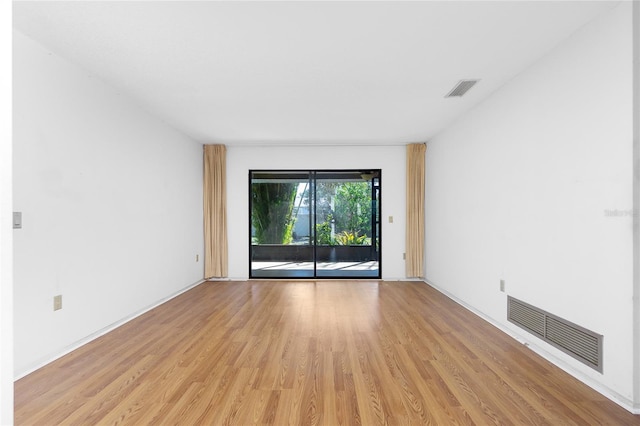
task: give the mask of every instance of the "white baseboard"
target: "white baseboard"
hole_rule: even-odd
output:
[[[577,370],[572,366],[554,355],[538,344],[535,340],[531,340],[525,335],[517,333],[463,301],[435,284],[431,281],[424,279],[425,283],[466,309],[488,322],[492,325],[527,347],[543,358],[555,365],[615,403],[633,414],[640,414],[640,407],[631,400],[623,396],[599,382],[596,381]]]
[[[71,352],[109,332],[140,316],[149,311],[206,281],[200,280],[148,306],[137,312],[103,328],[75,342],[61,350],[42,359],[26,369],[16,374],[14,380],[18,380]]]

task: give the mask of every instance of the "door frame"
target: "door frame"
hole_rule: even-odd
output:
[[[373,168],[363,168],[361,169],[250,169],[248,173],[248,216],[249,242],[248,259],[249,279],[331,279],[382,279],[382,225],[381,221],[382,197],[382,170]],[[256,253],[267,253],[276,258],[278,251],[285,247],[290,247],[295,245],[253,245],[252,202],[252,185],[254,176],[261,173],[279,175],[305,175],[309,182],[309,245],[298,245],[298,247],[307,248],[313,258],[305,260],[313,264],[312,274],[298,276],[294,274],[270,275],[266,276],[254,274],[254,269],[252,265]],[[316,184],[320,176],[325,175],[356,174],[371,175],[371,244],[365,246],[327,245],[318,245],[316,232],[317,222],[317,202],[316,197],[317,191]],[[377,276],[353,273],[348,275],[318,275],[318,251],[322,252],[333,249],[337,251],[354,253],[364,251],[375,252],[377,265]],[[304,250],[300,250],[300,258],[292,256],[292,260],[304,261]],[[266,247],[262,249],[253,250],[255,247]],[[354,259],[362,257],[354,254]]]

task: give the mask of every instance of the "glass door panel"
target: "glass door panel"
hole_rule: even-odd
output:
[[[379,231],[376,222],[378,204],[375,192],[380,190],[373,181],[379,178],[379,171],[318,171],[316,177],[316,277],[380,278],[379,257],[378,253]]]
[[[250,223],[251,235],[250,258],[250,277],[314,277],[314,257],[312,217],[310,211],[312,191],[309,172],[250,172]]]

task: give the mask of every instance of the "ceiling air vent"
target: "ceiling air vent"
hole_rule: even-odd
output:
[[[508,320],[522,328],[536,335],[545,341],[587,365],[602,373],[603,369],[602,361],[603,336],[593,332],[524,302],[508,296]]]
[[[459,81],[456,85],[445,97],[461,97],[476,84],[480,80],[463,80]]]

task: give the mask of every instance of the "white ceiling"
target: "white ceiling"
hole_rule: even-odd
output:
[[[246,2],[77,1],[71,2],[14,2],[14,28],[107,82],[182,132],[203,143],[250,144],[268,143],[291,144],[400,144],[427,141],[457,117],[487,97],[589,21],[616,5],[617,1],[531,1],[508,1],[346,2],[334,1]],[[460,79],[477,78],[482,80],[462,98],[443,98]]]

